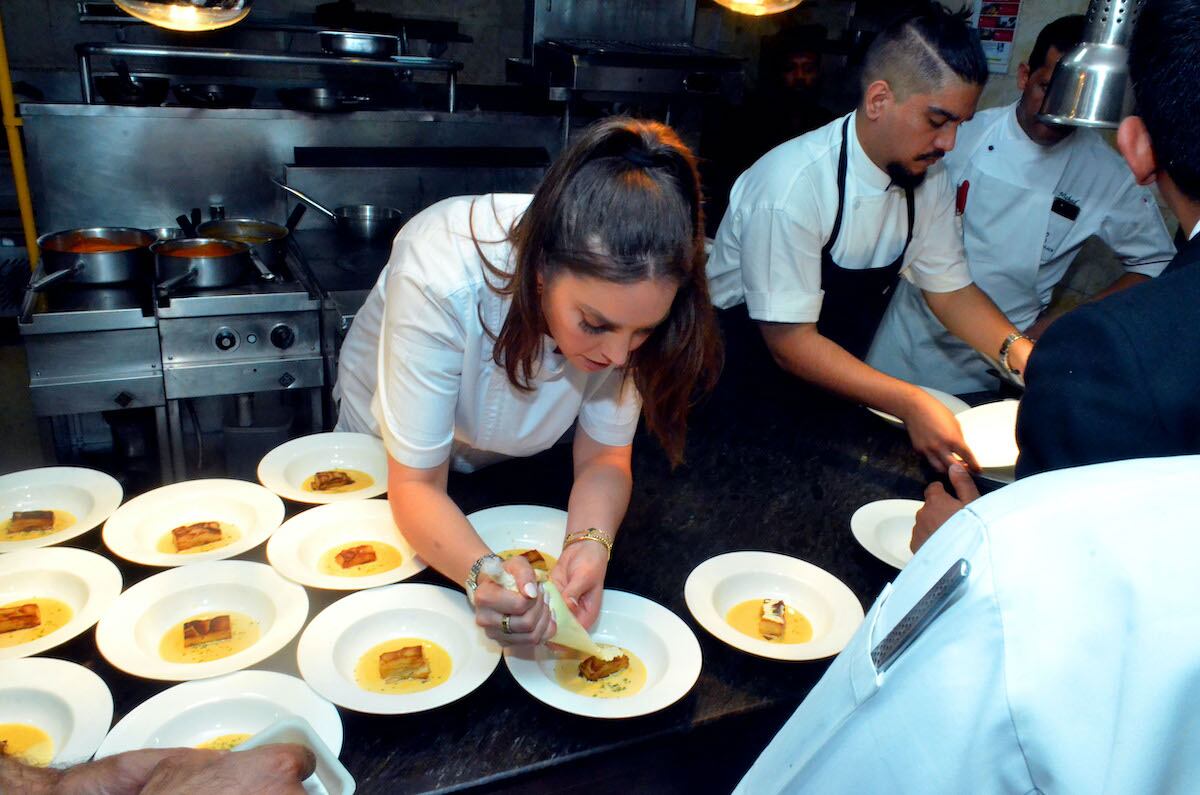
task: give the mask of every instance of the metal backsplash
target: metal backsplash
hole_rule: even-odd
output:
[[[592,39],[614,41],[692,43],[697,0],[526,0],[526,57],[532,57],[532,44],[548,39]]]

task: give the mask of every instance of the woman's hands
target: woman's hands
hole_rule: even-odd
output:
[[[511,591],[494,582],[484,574],[479,575],[475,596],[476,623],[483,628],[488,637],[505,646],[541,644],[553,637],[557,630],[544,589],[537,582],[533,570],[525,558],[518,556],[505,562],[503,567],[516,579],[518,592]]]
[[[582,540],[566,546],[550,576],[560,591],[566,603],[583,626],[588,630],[595,623],[599,614],[608,560],[608,552],[605,546],[595,541]]]
[[[959,461],[964,462],[969,469],[978,470],[976,459],[966,444],[960,425],[952,412],[924,390],[914,387],[908,410],[901,415],[914,449],[928,460],[932,467],[939,472],[946,472],[950,466]]]

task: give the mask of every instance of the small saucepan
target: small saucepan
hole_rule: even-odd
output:
[[[172,89],[177,99],[185,106],[215,109],[243,107],[249,107],[257,89],[252,86],[213,83],[203,84],[198,83],[194,84],[175,84]]]
[[[262,280],[269,281],[275,277],[245,243],[215,238],[182,238],[157,242],[151,248],[155,258],[159,291],[167,292],[185,283],[197,289],[220,288],[244,283],[256,269]]]
[[[321,46],[326,53],[343,56],[379,59],[386,59],[398,54],[400,46],[400,38],[394,35],[345,31],[326,30],[318,33]]]
[[[373,244],[390,243],[404,223],[404,214],[396,208],[378,205],[346,205],[330,210],[296,189],[273,179],[274,184],[329,218],[340,235],[355,240]]]
[[[41,254],[42,269],[47,275],[29,285],[33,292],[41,291],[56,283],[64,281],[90,285],[115,284],[134,281],[149,275],[152,258],[149,249],[156,239],[150,232],[141,229],[122,227],[95,227],[61,231],[42,235],[37,242]]]
[[[197,237],[216,238],[243,243],[249,246],[263,262],[273,265],[282,261],[285,256],[287,239],[294,230],[306,210],[304,206],[298,205],[293,211],[284,225],[262,220],[241,218],[213,220],[199,224],[196,228]]]

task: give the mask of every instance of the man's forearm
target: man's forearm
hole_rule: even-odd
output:
[[[21,795],[52,795],[61,777],[59,771],[48,768],[40,768],[26,765],[14,759],[0,756],[0,793],[21,793]]]
[[[993,360],[997,359],[1000,348],[1007,336],[1017,330],[985,293],[973,283],[957,290],[944,293],[922,291],[927,304],[944,327],[977,351]],[[1022,371],[1032,345],[1028,341],[1021,340],[1012,346],[1010,354],[1010,363],[1015,364]]]
[[[1139,273],[1125,273],[1112,282],[1109,286],[1092,296],[1091,301],[1099,300],[1141,283],[1148,281],[1150,277]]]
[[[815,324],[792,324],[760,323],[760,328],[774,359],[783,369],[796,376],[849,399],[898,415],[904,415],[911,403],[915,387],[869,366],[817,331]]]

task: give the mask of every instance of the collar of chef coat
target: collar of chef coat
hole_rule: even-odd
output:
[[[857,118],[857,110],[850,114],[847,138],[848,142],[848,177],[851,176],[863,185],[881,193],[887,191],[892,185],[892,178],[872,160],[863,148],[857,134],[856,124]]]
[[[542,355],[540,365],[541,369],[537,376],[544,380],[550,381],[562,378],[569,365],[564,355],[558,352],[558,344],[549,334],[543,334],[542,349]]]
[[[992,134],[986,135],[981,144],[986,147],[993,140],[992,145],[999,144],[998,157],[990,159],[988,172],[1005,178],[1011,183],[1031,188],[1036,187],[1053,190],[1057,185],[1069,159],[1072,148],[1079,138],[1079,131],[1048,147],[1034,142],[1021,127],[1016,116],[1017,103],[1013,103],[1002,115],[1002,119]],[[975,152],[973,156],[978,157],[981,153]],[[1047,185],[1048,180],[1053,180],[1052,184]]]

